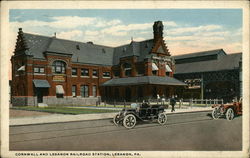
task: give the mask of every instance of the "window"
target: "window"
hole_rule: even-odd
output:
[[[115,70],[114,72],[114,76],[117,77],[119,77],[120,73],[119,74],[119,70]]]
[[[103,72],[103,77],[109,78],[110,76],[110,72]]]
[[[98,70],[96,70],[94,69],[92,73],[93,78],[94,77],[98,77]]]
[[[93,97],[96,97],[97,95],[97,86],[95,84],[92,88]]]
[[[73,85],[72,88],[72,96],[75,97],[76,97],[76,85]]]
[[[153,75],[157,75],[157,71],[159,70],[157,65],[155,64],[157,63],[152,63],[152,73]]]
[[[87,69],[81,69],[81,76],[89,76],[89,70]]]
[[[37,67],[35,67],[34,70],[35,73],[39,73],[39,68]]]
[[[155,70],[153,71],[152,72],[153,75],[157,75],[157,70]]]
[[[72,68],[72,76],[77,76],[77,68]]]
[[[44,73],[45,71],[46,70],[42,67],[34,67],[34,73]]]
[[[131,69],[131,64],[127,63],[124,63],[123,67],[124,67],[125,76],[131,76],[131,72],[132,68]]]
[[[80,89],[81,93],[81,96],[83,97],[87,97],[90,95],[88,94],[89,92],[88,93],[89,89],[88,91],[89,87],[88,85],[84,85],[82,86],[81,87],[81,91]]]
[[[54,61],[52,65],[52,72],[58,74],[65,74],[65,66],[66,64],[62,61]]]

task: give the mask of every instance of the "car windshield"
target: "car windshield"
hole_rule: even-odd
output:
[[[131,108],[137,108],[139,105],[136,103],[132,103],[131,106]]]

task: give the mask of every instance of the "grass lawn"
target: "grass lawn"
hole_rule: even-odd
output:
[[[100,113],[104,113],[117,112],[117,110],[101,109],[97,109],[83,108],[79,108],[63,107],[39,107],[27,106],[24,106],[20,107],[12,107],[12,109],[19,110],[35,111],[44,112],[54,113],[65,114],[73,114],[71,115],[83,114]]]

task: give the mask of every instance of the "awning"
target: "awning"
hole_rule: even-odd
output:
[[[165,66],[166,72],[172,72],[172,70],[169,66],[169,65],[166,64]]]
[[[56,88],[56,94],[64,94],[64,90],[62,85],[57,85]]]
[[[21,66],[20,69],[19,67],[17,71],[25,71],[25,65]]]
[[[110,80],[109,80],[102,84],[102,86],[120,86],[137,85],[146,85],[150,84],[155,85],[166,85],[183,86],[187,86],[187,84],[183,83],[183,82],[176,79],[172,77],[164,76],[166,77],[156,76],[138,76],[136,77],[117,78],[114,78]]]
[[[33,79],[34,86],[37,88],[50,88],[50,86],[47,80],[41,80],[35,79],[34,81]]]
[[[156,64],[154,63],[152,63],[152,71],[154,71],[158,70],[158,68]]]

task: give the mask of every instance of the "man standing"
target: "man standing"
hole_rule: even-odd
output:
[[[174,109],[176,102],[174,95],[173,95],[171,99],[170,98],[170,103],[172,107],[172,108],[171,112],[175,111],[175,107]]]

